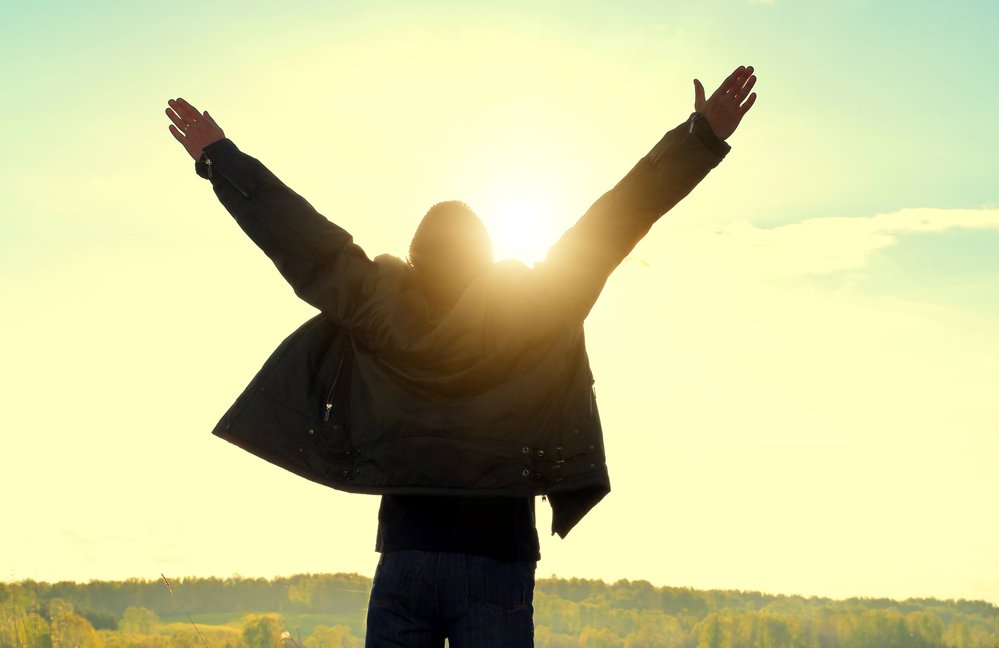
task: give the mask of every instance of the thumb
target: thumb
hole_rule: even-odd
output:
[[[693,80],[695,91],[695,109],[705,103],[705,93],[702,83],[697,79]]]

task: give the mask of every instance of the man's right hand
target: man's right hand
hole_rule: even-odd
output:
[[[166,113],[173,123],[169,127],[171,134],[182,144],[193,159],[198,160],[204,147],[225,137],[224,133],[207,111],[200,113],[184,99],[179,98],[174,100],[169,100]]]

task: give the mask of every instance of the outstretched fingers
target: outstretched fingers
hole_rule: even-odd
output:
[[[757,79],[755,75],[750,75],[742,87],[736,90],[734,96],[737,102],[741,103],[748,97]]]
[[[179,103],[191,120],[191,123],[198,122],[201,118],[201,113],[197,109],[182,98],[177,99],[178,103]]]
[[[730,94],[740,83],[742,77],[746,70],[745,66],[739,66],[727,77],[711,96],[711,100],[718,96]]]
[[[196,109],[184,99],[180,98],[175,100],[171,100],[168,102],[170,106],[186,124],[194,124],[199,120],[200,115]]]
[[[166,109],[166,114],[172,122],[174,127],[179,130],[182,131],[187,128],[187,121],[181,116],[176,111],[172,106]]]
[[[205,120],[213,126],[217,128],[220,128],[211,115],[207,111],[203,111],[202,115]]]
[[[170,132],[175,138],[179,142],[183,144],[185,139],[185,137],[179,129],[174,125],[172,124],[168,127]]]

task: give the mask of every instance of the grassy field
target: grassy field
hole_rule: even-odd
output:
[[[363,637],[363,622],[366,611],[360,610],[355,614],[283,614],[276,612],[254,612],[253,616],[268,615],[282,616],[285,620],[285,628],[298,641],[307,637],[320,625],[330,626],[343,625],[350,627],[353,634]],[[202,632],[230,632],[241,633],[243,624],[247,615],[243,612],[217,612],[190,615]],[[161,617],[159,631],[166,633],[185,632],[192,629],[187,617],[183,615]]]

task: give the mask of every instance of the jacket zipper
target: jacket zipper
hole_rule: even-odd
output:
[[[345,358],[346,354],[345,352],[341,352],[336,372],[327,396],[325,403],[323,417],[324,422],[328,422],[330,419],[333,407],[333,403],[334,393],[338,383],[341,371]]]
[[[212,180],[216,174],[213,165],[213,161],[208,156],[206,152],[202,151],[202,155],[198,161],[203,163],[207,170],[207,179]],[[223,173],[217,173],[240,193],[244,198],[249,199],[250,197],[250,193]]]

